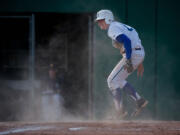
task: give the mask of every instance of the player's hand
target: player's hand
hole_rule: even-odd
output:
[[[133,66],[131,60],[132,59],[127,59],[124,66],[124,69],[127,70],[128,74],[129,73],[133,72],[134,68],[133,70]]]
[[[118,42],[119,41],[113,40],[112,39],[112,43],[113,47],[114,47],[121,50],[121,49],[123,46],[123,44]]]
[[[140,75],[142,78],[144,71],[144,67],[142,62],[140,65],[139,63],[139,66],[137,68],[137,74],[138,78]]]

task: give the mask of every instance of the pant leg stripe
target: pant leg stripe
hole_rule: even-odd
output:
[[[119,73],[121,70],[122,72],[123,66],[114,76],[111,81],[115,79],[115,78]]]

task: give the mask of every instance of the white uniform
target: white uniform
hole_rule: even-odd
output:
[[[139,64],[143,62],[145,54],[143,46],[141,45],[141,41],[139,38],[138,34],[135,29],[127,25],[117,22],[116,23],[115,21],[111,23],[108,30],[108,35],[112,40],[116,40],[116,37],[120,35],[121,34],[125,34],[131,41],[131,46],[132,50],[131,59],[134,69],[135,70]],[[109,76],[107,80],[109,88],[112,90],[114,90],[118,88],[122,88],[125,86],[126,82],[126,78],[130,75],[123,67],[125,63],[126,59],[126,54],[123,54],[123,57],[113,70]],[[137,50],[134,48],[141,48],[140,50],[138,49]]]

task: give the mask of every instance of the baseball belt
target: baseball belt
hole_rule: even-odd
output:
[[[133,48],[131,49],[137,51],[138,50],[142,50],[142,48]],[[124,54],[125,53],[125,49],[122,53]]]

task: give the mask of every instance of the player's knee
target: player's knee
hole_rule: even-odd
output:
[[[127,82],[126,80],[120,80],[119,83],[119,87],[122,89],[125,85]]]
[[[121,88],[122,89],[125,85],[127,81],[123,79],[121,80],[116,81],[111,79],[111,78],[108,77],[107,81],[109,89],[113,90],[111,89]]]
[[[109,77],[108,76],[107,82],[109,89],[111,89],[112,91],[113,87],[113,82],[111,78]]]

